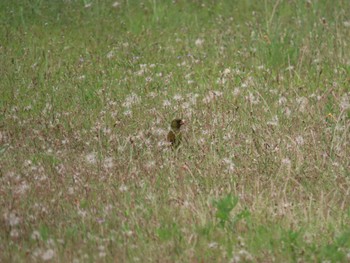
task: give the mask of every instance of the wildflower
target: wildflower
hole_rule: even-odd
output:
[[[204,97],[202,101],[204,102],[202,103],[209,104],[214,98],[213,94],[209,94],[205,97]]]
[[[34,230],[32,234],[31,235],[31,239],[35,240],[39,240],[41,236],[39,232],[40,231]]]
[[[113,167],[114,166],[113,159],[112,157],[109,157],[105,159],[103,164],[105,169],[109,169]]]
[[[269,121],[268,120],[267,125],[275,126],[279,126],[278,125],[279,120],[277,115],[276,115],[272,118],[273,119]]]
[[[211,248],[215,248],[219,245],[218,244],[217,242],[212,242],[208,244],[208,247]]]
[[[178,94],[177,93],[174,97],[175,102],[176,101],[180,101],[183,100],[182,96]]]
[[[243,260],[243,261],[247,262],[245,261],[252,261],[253,259],[252,255],[248,252],[245,250],[240,250],[238,253],[239,255]]]
[[[149,169],[153,168],[154,166],[155,168],[155,163],[156,165],[155,161],[151,160],[153,161],[149,161],[146,165],[146,168]]]
[[[190,104],[186,102],[181,105],[182,109],[187,110],[190,108]]]
[[[88,163],[91,164],[96,164],[97,160],[96,155],[93,151],[92,153],[87,154],[85,158]]]
[[[107,53],[107,58],[110,59],[114,57],[114,51],[113,50]]]
[[[281,96],[278,101],[279,106],[280,105],[284,105],[287,101],[287,99],[283,96]]]
[[[235,169],[235,165],[231,159],[229,158],[224,158],[223,161],[224,165],[225,163],[227,167],[226,170],[226,172],[233,172]]]
[[[223,75],[225,76],[229,75],[231,73],[231,69],[230,68],[226,68],[225,70],[224,68]]]
[[[201,47],[203,45],[204,41],[203,39],[199,38],[195,41],[195,45],[198,47]]]
[[[20,219],[16,214],[16,213],[11,212],[9,215],[5,214],[4,216],[7,220],[8,225],[12,226],[11,227],[19,225],[20,221]]]
[[[299,99],[298,97],[296,101],[299,107],[299,110],[300,112],[304,112],[306,109],[306,107],[308,103],[308,99],[305,97],[300,97]]]
[[[246,82],[244,82],[241,84],[241,88],[247,88],[248,87],[248,83]]]
[[[130,95],[126,97],[124,103],[121,105],[124,107],[129,108],[133,105],[138,104],[141,102],[141,98],[136,94],[135,93],[131,93]]]
[[[283,159],[282,160],[282,164],[290,166],[288,165],[291,165],[291,160],[289,158],[285,158]]]
[[[237,87],[233,90],[233,94],[235,97],[239,96],[240,92],[240,89]]]
[[[153,134],[160,137],[165,135],[166,133],[166,131],[164,129],[160,128],[154,128],[156,129],[152,129]]]
[[[18,194],[22,195],[26,193],[28,189],[29,191],[30,187],[26,182],[22,182],[18,187],[16,187],[15,193]]]
[[[196,94],[189,94],[189,100],[192,105],[195,105],[197,102],[197,97],[200,95]]]
[[[171,106],[171,102],[168,100],[164,100],[163,103],[163,107],[167,107]]]
[[[54,256],[55,254],[53,250],[52,249],[48,249],[48,250],[44,252],[41,256],[41,257],[43,261],[47,261],[51,260]]]
[[[155,92],[151,92],[147,95],[152,98],[153,98],[157,97],[157,93]]]
[[[131,110],[127,110],[123,112],[123,115],[127,117],[132,117],[132,111]]]
[[[290,65],[284,70],[289,71],[290,71],[294,70],[294,66]]]
[[[287,106],[283,111],[287,118],[288,117],[289,118],[291,114],[291,111]]]
[[[344,94],[341,99],[340,106],[340,107],[342,110],[346,110],[350,108],[350,100],[348,95],[346,94]]]
[[[117,1],[113,3],[112,6],[112,7],[116,8],[119,7],[120,3]]]
[[[101,258],[106,256],[105,247],[101,245],[101,246],[98,247],[99,253],[99,257]]]
[[[299,145],[303,145],[304,144],[304,140],[302,136],[297,136],[295,140],[298,146]]]
[[[226,142],[227,141],[231,141],[232,137],[231,132],[229,132],[227,133],[223,136],[223,138]]]
[[[129,189],[128,188],[126,185],[123,184],[119,187],[119,191],[121,192],[125,192]]]
[[[215,97],[221,97],[223,94],[223,92],[219,91],[209,91],[214,94]]]
[[[259,98],[254,96],[254,93],[253,95],[250,91],[248,96],[246,96],[246,101],[247,99],[250,103],[255,105],[259,103]]]
[[[11,238],[15,238],[19,237],[19,231],[16,229],[12,229],[10,232],[10,234]]]

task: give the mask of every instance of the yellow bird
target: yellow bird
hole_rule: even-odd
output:
[[[181,119],[174,119],[171,123],[171,128],[167,136],[167,141],[172,144],[171,145],[174,149],[178,148],[181,142],[182,138],[181,130],[181,126],[185,124],[185,121]]]

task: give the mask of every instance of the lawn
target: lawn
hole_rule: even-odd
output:
[[[350,262],[350,1],[303,0],[249,0],[243,1],[225,0],[148,0],[92,1],[2,0],[0,7],[0,262],[341,262]],[[173,149],[166,140],[171,121],[177,117],[186,120],[181,132],[183,139],[179,148]]]

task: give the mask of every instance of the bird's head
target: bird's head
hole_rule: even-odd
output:
[[[179,130],[181,126],[185,124],[185,121],[181,119],[174,119],[171,123],[171,129],[177,131],[175,130]]]

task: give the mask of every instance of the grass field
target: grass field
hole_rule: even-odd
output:
[[[91,1],[2,0],[0,7],[0,262],[341,262],[350,261],[350,1],[304,0],[225,1],[185,0],[171,1],[149,0]],[[179,150],[172,151],[166,141],[170,123],[173,118],[184,118],[187,123],[182,131],[184,139]]]

